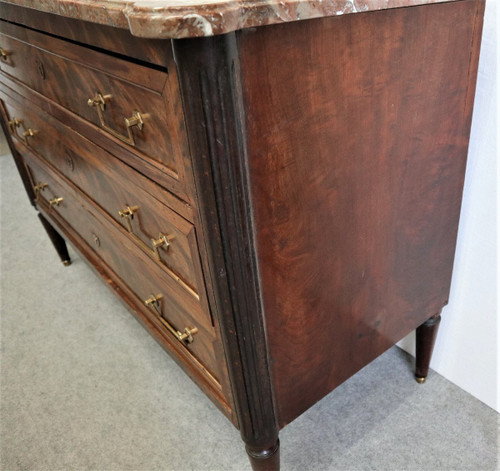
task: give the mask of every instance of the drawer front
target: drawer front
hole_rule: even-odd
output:
[[[10,99],[3,101],[13,138],[44,158],[76,185],[91,199],[97,203],[107,214],[126,229],[130,239],[144,251],[155,263],[159,263],[187,292],[199,299],[201,293],[204,302],[204,285],[195,233],[194,226],[158,200],[164,196],[166,192],[146,178],[136,172],[104,150],[83,137],[39,109],[31,108]]]
[[[217,377],[217,365],[214,349],[216,338],[214,328],[201,321],[203,314],[199,303],[186,293],[162,270],[148,259],[118,228],[111,224],[71,187],[58,177],[36,157],[25,150],[20,149],[31,179],[34,190],[37,195],[37,203],[48,215],[56,213],[72,228],[113,272],[127,285],[137,298],[137,308],[159,327],[166,337],[175,342],[181,343],[191,354],[213,377]]]
[[[104,134],[139,153],[141,157],[157,164],[172,178],[179,180],[183,177],[184,155],[187,149],[179,95],[176,83],[165,69],[147,67],[0,21],[0,47],[8,54],[0,63],[0,71],[17,80],[102,129]]]

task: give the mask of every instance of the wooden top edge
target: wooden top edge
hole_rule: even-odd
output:
[[[0,18],[3,3],[7,3],[75,19],[127,29],[135,36],[151,38],[182,38],[211,36],[230,32],[241,29],[321,17],[333,16],[371,11],[461,0],[0,0]]]

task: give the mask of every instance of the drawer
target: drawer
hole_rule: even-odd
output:
[[[115,157],[67,127],[54,118],[35,107],[29,107],[10,98],[3,101],[12,136],[17,141],[45,159],[83,191],[87,196],[98,204],[108,215],[127,230],[129,238],[147,254],[155,263],[159,263],[186,291],[195,297],[204,301],[204,286],[194,226],[159,200],[167,197],[168,193],[146,178],[139,174]]]
[[[4,60],[0,60],[0,72],[21,82],[32,89],[102,129],[105,135],[137,153],[144,159],[159,167],[171,177],[177,180],[183,179],[187,148],[179,94],[176,81],[165,68],[149,67],[27,29],[0,21],[0,46],[7,54]],[[173,75],[175,70],[171,58]],[[164,54],[170,54],[167,47]]]
[[[201,364],[214,379],[218,377],[218,370],[215,352],[216,337],[214,328],[206,323],[200,304],[187,294],[139,249],[115,226],[111,224],[72,188],[53,172],[39,159],[25,150],[22,155],[30,176],[34,190],[37,196],[37,205],[49,215],[58,216],[82,238],[90,248],[117,276],[135,295],[138,309],[152,321],[169,341],[180,345],[192,355],[194,364]]]

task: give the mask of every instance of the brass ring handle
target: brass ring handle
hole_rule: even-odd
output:
[[[62,197],[54,197],[49,200],[49,203],[51,207],[54,206],[59,206],[63,199]]]
[[[193,337],[199,330],[195,327],[190,328],[186,327],[182,333],[176,329],[167,321],[162,317],[160,306],[160,300],[164,297],[160,294],[157,295],[151,295],[151,297],[145,300],[145,305],[155,311],[158,316],[159,320],[163,323],[170,333],[174,335],[178,341],[185,344],[189,344],[194,341]]]
[[[8,56],[11,55],[11,52],[6,50],[2,48],[0,48],[0,56],[3,61],[7,61],[8,60]]]
[[[95,96],[87,100],[87,104],[92,107],[95,107],[96,109],[101,127],[113,136],[126,143],[132,146],[135,146],[135,140],[132,131],[132,127],[136,127],[140,130],[142,130],[144,123],[144,116],[138,111],[134,111],[131,117],[128,118],[124,118],[125,125],[127,132],[126,136],[107,125],[104,118],[104,112],[107,102],[111,100],[112,95],[103,95],[97,91]]]

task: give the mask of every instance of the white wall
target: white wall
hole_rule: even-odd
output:
[[[496,184],[497,180],[497,157],[498,111],[497,88],[498,48],[496,27],[500,14],[497,0],[487,0],[469,154],[454,270],[449,305],[445,307],[431,365],[433,369],[486,404],[500,412],[500,358],[498,340],[500,332],[497,303],[497,244],[498,204]],[[414,333],[401,341],[399,345],[414,355]]]

